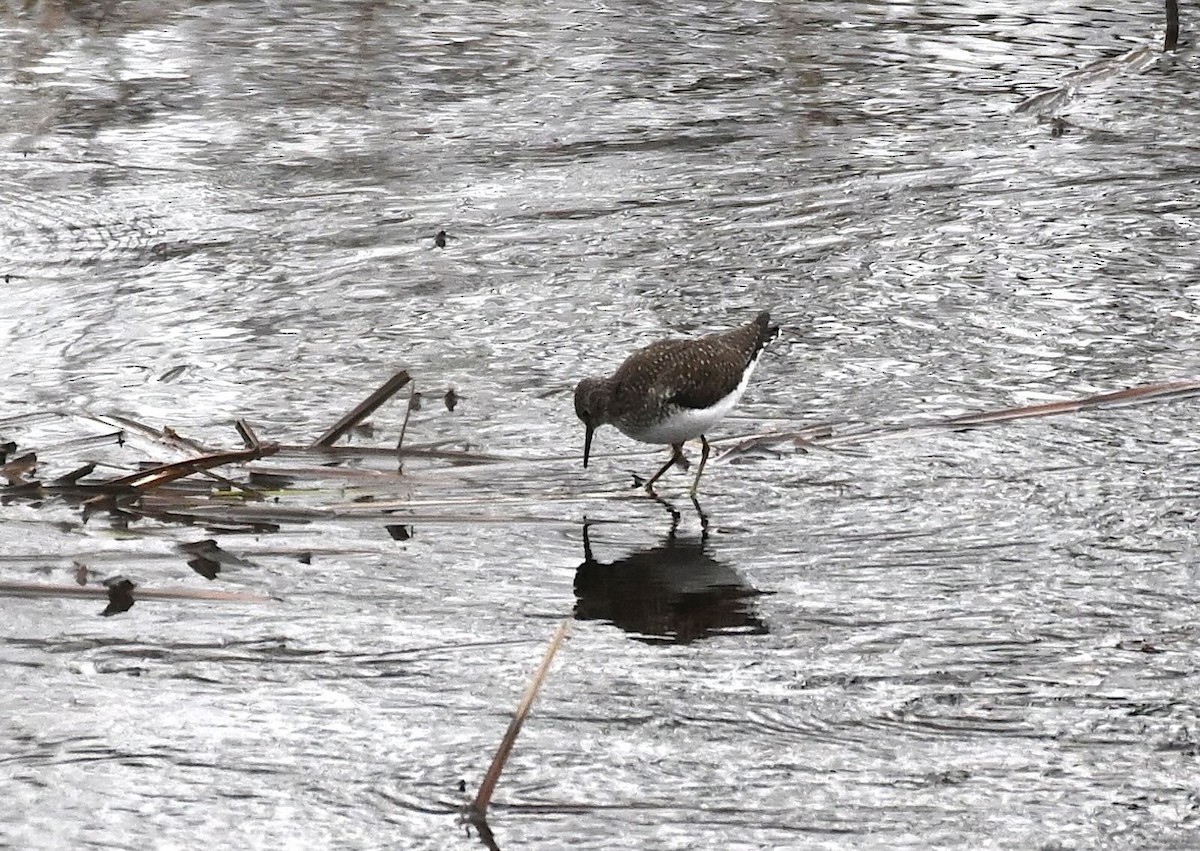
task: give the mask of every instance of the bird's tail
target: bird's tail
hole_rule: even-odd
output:
[[[756,345],[754,351],[753,358],[756,359],[763,348],[770,342],[777,337],[780,331],[780,325],[771,325],[769,312],[763,311],[758,314],[754,321],[758,329],[758,336]]]

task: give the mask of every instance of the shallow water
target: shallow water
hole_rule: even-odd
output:
[[[500,784],[490,825],[501,848],[1191,847],[1200,831],[1195,402],[1181,400],[961,431],[916,431],[844,448],[747,452],[708,467],[701,494],[708,532],[686,499],[687,475],[669,475],[661,494],[680,515],[624,486],[663,458],[605,428],[586,472],[570,388],[651,339],[730,326],[767,307],[784,327],[722,437],[831,424],[837,429],[902,424],[1196,375],[1200,348],[1198,63],[1189,43],[1143,70],[1098,74],[1051,115],[1013,112],[1088,64],[1159,41],[1162,9],[962,3],[435,4],[9,4],[0,16],[0,235],[6,380],[0,398],[0,436],[39,450],[48,477],[99,454],[81,417],[126,416],[220,447],[241,446],[231,422],[244,416],[266,440],[308,442],[401,366],[428,395],[406,438],[503,456],[508,462],[461,469],[416,465],[404,481],[349,481],[283,502],[413,501],[390,520],[346,511],[252,535],[143,520],[126,528],[55,500],[0,505],[0,579],[68,583],[81,560],[96,578],[121,573],[148,587],[216,588],[274,595],[273,604],[145,603],[106,619],[97,600],[1,598],[6,719],[0,844],[23,848],[192,847],[236,837],[243,847],[479,847],[456,814],[483,774],[528,676],[560,619],[578,616]],[[236,558],[209,583],[177,545],[211,537]],[[393,401],[355,444],[394,445],[405,407]],[[452,414],[437,399],[450,385],[465,397]],[[11,420],[49,409],[73,420]]]

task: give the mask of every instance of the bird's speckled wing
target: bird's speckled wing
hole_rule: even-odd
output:
[[[730,331],[691,340],[665,340],[652,344],[625,361],[614,375],[616,401],[621,408],[622,397],[631,398],[651,393],[666,404],[698,409],[708,408],[737,388],[748,364],[757,357],[763,347],[779,330],[769,326],[766,313],[753,321]]]

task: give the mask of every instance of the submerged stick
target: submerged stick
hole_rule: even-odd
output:
[[[868,425],[849,431],[814,434],[810,428],[790,432],[775,432],[748,439],[725,454],[738,451],[742,445],[772,445],[788,440],[799,441],[801,446],[816,446],[829,449],[842,446],[857,445],[873,440],[902,438],[932,430],[961,430],[1038,418],[1190,398],[1200,396],[1200,379],[1181,379],[1098,393],[1072,399],[971,413],[901,425]]]
[[[407,370],[401,370],[360,403],[312,444],[313,448],[330,446],[349,430],[379,407],[411,379]]]
[[[271,597],[249,592],[234,592],[205,589],[156,589],[139,587],[131,593],[136,600],[181,601],[191,600],[198,601],[268,603],[272,601]],[[0,581],[0,596],[74,598],[104,598],[108,593],[108,588],[93,585],[85,586],[64,584]]]
[[[410,417],[413,412],[420,409],[421,401],[421,394],[416,391],[414,382],[410,394],[409,400],[397,443],[396,450],[398,456],[402,455],[403,451],[403,444]]]
[[[979,425],[1071,413],[1107,406],[1113,407],[1160,399],[1193,395],[1200,391],[1200,381],[1193,379],[1164,382],[1096,394],[1080,398],[956,416],[941,420],[937,425],[953,427]]]
[[[470,814],[474,819],[483,820],[500,775],[531,706],[549,670],[551,663],[569,628],[573,617],[567,617],[561,624],[551,640],[539,665],[527,687],[474,800],[470,806]]]

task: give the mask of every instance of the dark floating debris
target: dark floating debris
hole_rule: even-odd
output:
[[[253,563],[222,550],[214,539],[210,538],[194,542],[179,544],[178,549],[191,556],[187,563],[195,572],[209,580],[214,580],[220,572],[222,564],[246,567]]]
[[[220,572],[220,561],[209,558],[202,554],[197,554],[188,560],[188,565],[198,574],[204,578],[211,581],[215,580]]]
[[[161,383],[170,383],[183,374],[188,368],[188,364],[180,364],[168,370],[157,379]]]
[[[251,470],[247,478],[250,485],[260,489],[285,489],[293,487],[296,481],[295,477],[268,472]]]
[[[7,480],[9,486],[22,486],[31,484],[31,480],[27,477],[37,468],[37,455],[33,452],[29,452],[8,461],[0,469],[0,476]]]
[[[405,541],[409,540],[413,537],[414,531],[412,525],[398,524],[387,524],[385,528],[393,540],[400,541]]]
[[[565,523],[564,517],[530,514],[527,500],[544,499],[572,511],[580,498],[577,493],[504,494],[501,477],[487,498],[481,500],[475,475],[455,476],[455,468],[501,462],[506,466],[543,464],[547,459],[503,457],[436,444],[402,446],[403,456],[429,466],[407,480],[395,472],[396,450],[389,446],[335,446],[331,444],[412,380],[402,369],[313,444],[283,447],[260,439],[248,422],[237,421],[241,449],[214,451],[167,428],[157,428],[123,417],[40,411],[0,419],[0,499],[28,499],[33,505],[56,502],[82,509],[84,522],[96,512],[106,512],[112,528],[123,529],[142,519],[199,527],[211,535],[275,532],[285,524],[301,525],[352,517],[382,525],[396,541],[407,540],[420,523]],[[624,574],[612,565],[594,565],[576,578],[578,617],[601,617],[645,635],[679,641],[698,634],[695,604],[703,602],[717,630],[755,632],[766,627],[746,607],[755,590],[685,543],[680,540],[647,554]],[[1055,402],[927,419],[917,422],[798,427],[721,441],[722,457],[856,447],[883,439],[911,440],[932,432],[957,432],[1033,418],[1200,397],[1200,378],[1155,383]],[[89,572],[78,564],[74,583],[49,586],[0,580],[0,596],[99,597],[108,589],[86,584]],[[248,564],[206,538],[182,546],[194,571],[213,580],[230,564]],[[258,601],[266,598],[190,590],[158,591],[130,587],[119,593],[135,600],[162,599]],[[92,434],[27,451],[30,441],[13,430],[38,428],[46,424],[86,427]],[[151,457],[165,445],[182,461],[138,465],[128,457],[134,448]],[[66,449],[102,455],[78,467],[61,463]],[[442,397],[449,411],[463,398],[451,387]],[[67,473],[42,479],[37,474],[59,463]],[[656,602],[639,612],[628,608],[629,599]],[[96,478],[96,471],[135,469],[134,473]],[[415,409],[421,396],[412,387],[408,415]],[[298,562],[310,564],[313,553],[298,553]],[[225,477],[216,471],[223,466],[239,467]],[[698,596],[690,580],[706,585]],[[659,593],[675,583],[675,595]],[[120,450],[112,442],[117,435],[123,438]]]
[[[53,480],[51,484],[55,487],[65,487],[77,485],[78,480],[87,476],[94,472],[96,465],[95,463],[89,463]]]
[[[203,455],[207,451],[205,447],[195,441],[188,439],[177,433],[174,429],[169,426],[164,426],[161,431],[164,438],[171,443],[180,446]]]
[[[107,588],[108,604],[101,614],[106,617],[125,612],[132,608],[135,602],[133,594],[136,584],[124,576],[115,576],[104,580],[103,584]]]

